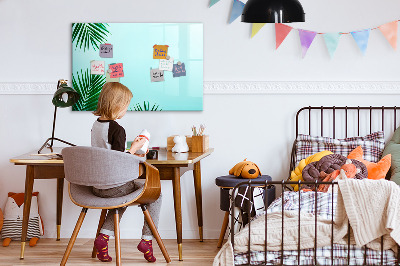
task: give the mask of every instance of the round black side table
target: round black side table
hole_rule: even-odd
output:
[[[273,181],[271,177],[267,175],[262,175],[254,179],[247,179],[230,175],[225,176],[216,177],[215,181],[216,185],[220,187],[220,209],[225,212],[225,214],[217,247],[220,248],[224,239],[229,220],[230,210],[230,190],[240,183],[245,182],[250,180],[253,181],[261,181],[265,182],[266,180]],[[271,186],[268,188],[268,193],[267,206],[275,200],[275,186]]]

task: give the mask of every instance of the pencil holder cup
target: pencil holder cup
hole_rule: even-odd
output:
[[[194,152],[204,152],[208,150],[209,148],[209,136],[207,135],[203,135],[201,136],[192,136],[191,151]]]

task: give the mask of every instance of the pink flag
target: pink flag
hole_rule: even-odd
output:
[[[398,25],[398,21],[392,21],[394,22],[387,23],[378,27],[383,34],[386,38],[395,51],[397,47],[397,37]]]
[[[278,48],[290,32],[292,29],[293,28],[284,24],[279,23],[275,23],[276,39],[276,49],[278,49]]]
[[[315,37],[317,33],[318,32],[309,31],[300,29],[298,30],[299,32],[300,40],[302,48],[302,57],[304,58],[307,52]]]

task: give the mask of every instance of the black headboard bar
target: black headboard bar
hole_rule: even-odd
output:
[[[308,118],[308,134],[311,134],[311,110],[320,110],[321,116],[321,136],[323,136],[324,129],[323,128],[323,110],[333,110],[333,136],[336,137],[336,129],[335,131],[336,123],[336,110],[345,110],[345,133],[347,138],[348,128],[348,110],[357,110],[357,134],[360,135],[360,110],[369,110],[370,114],[370,131],[372,134],[372,114],[374,110],[380,110],[382,113],[382,130],[384,130],[384,110],[394,110],[394,128],[396,128],[396,122],[397,112],[395,112],[399,109],[395,106],[391,107],[382,106],[378,107],[374,106],[363,107],[357,106],[358,107],[350,106],[317,106],[319,107],[307,106],[309,107],[304,107],[299,110],[296,115],[296,137],[299,133],[299,116],[302,111],[307,110],[309,111]]]

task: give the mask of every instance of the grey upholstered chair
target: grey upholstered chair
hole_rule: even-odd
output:
[[[87,147],[75,147],[63,148],[62,153],[64,164],[65,179],[69,181],[69,194],[73,203],[81,207],[83,207],[62,260],[61,265],[65,265],[69,256],[88,209],[102,209],[96,236],[97,237],[102,226],[108,209],[117,209],[114,218],[115,238],[116,266],[121,264],[120,234],[119,223],[119,216],[117,208],[135,204],[140,206],[156,240],[168,264],[171,261],[163,243],[151,217],[144,204],[154,202],[160,196],[161,188],[159,173],[157,169],[151,165],[144,162],[144,160],[136,156],[118,151],[108,150],[103,148]],[[117,185],[131,180],[133,176],[138,176],[145,177],[145,184],[143,188],[123,197],[111,198],[103,198],[95,196],[91,190],[91,186],[112,185]],[[94,258],[96,254],[95,248],[93,248],[92,257]]]

